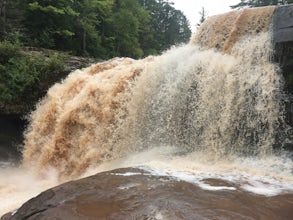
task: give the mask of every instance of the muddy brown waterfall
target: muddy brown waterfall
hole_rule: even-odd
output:
[[[258,198],[261,203],[274,196],[273,201],[279,201],[279,194],[281,202],[276,204],[290,204],[293,189],[292,160],[288,152],[282,149],[284,143],[291,142],[292,128],[285,122],[284,81],[280,66],[272,59],[274,53],[271,32],[274,6],[256,9],[247,9],[209,17],[192,38],[189,44],[172,48],[161,55],[138,60],[127,58],[117,58],[93,65],[86,69],[74,71],[63,81],[50,88],[46,96],[37,106],[36,110],[30,114],[30,124],[25,133],[25,141],[22,166],[6,173],[16,173],[12,178],[0,177],[3,184],[0,192],[3,204],[8,204],[0,211],[3,213],[18,207],[25,201],[43,190],[67,181],[118,168],[130,167],[130,175],[126,173],[116,174],[125,177],[130,189],[136,189],[138,183],[131,182],[132,169],[134,169],[135,181],[148,176],[162,176],[173,184],[179,181],[180,187],[187,182],[201,190],[199,194],[206,193],[202,201],[209,201],[209,190],[221,191],[220,197],[230,197],[228,191],[238,198]],[[33,185],[34,191],[30,192],[22,189],[27,185]],[[98,174],[106,179],[111,177],[112,173]],[[17,204],[11,199],[11,195],[19,198]],[[151,182],[161,178],[149,177]]]
[[[161,145],[175,145],[186,154],[196,151],[206,151],[206,154],[216,160],[226,155],[233,156],[242,156],[257,155],[262,157],[271,154],[276,132],[282,123],[281,88],[282,84],[278,66],[270,62],[272,51],[269,26],[274,8],[269,7],[258,10],[237,11],[209,18],[188,45],[171,50],[160,56],[137,61],[125,58],[115,59],[95,65],[85,70],[72,72],[69,77],[49,90],[46,98],[40,102],[38,108],[31,116],[31,124],[26,134],[24,154],[24,163],[41,173],[47,167],[55,167],[62,177],[77,177],[90,166],[134,152]],[[220,49],[225,53],[217,53],[214,49],[204,50],[205,46]],[[220,26],[219,22],[228,26]],[[232,20],[236,24],[230,24]]]

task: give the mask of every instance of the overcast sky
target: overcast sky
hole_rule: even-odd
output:
[[[193,33],[196,29],[196,25],[199,21],[200,20],[200,16],[199,12],[200,12],[203,6],[208,13],[208,16],[224,13],[230,11],[231,11],[230,5],[234,5],[240,2],[240,0],[171,0],[171,2],[175,2],[174,7],[182,11],[188,19],[190,21],[190,25],[193,31]]]

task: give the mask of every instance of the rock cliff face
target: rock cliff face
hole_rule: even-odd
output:
[[[280,6],[276,8],[274,13],[273,20],[273,39],[275,47],[275,60],[280,63],[285,80],[285,87],[287,91],[288,95],[286,102],[287,102],[287,120],[290,125],[293,126],[293,5]]]
[[[276,8],[274,12],[273,21],[273,28],[274,32],[273,34],[274,42],[276,43],[293,42],[293,4],[290,5],[282,6]]]

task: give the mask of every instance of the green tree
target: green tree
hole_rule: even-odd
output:
[[[90,48],[90,54],[94,55],[95,57],[99,57],[105,59],[110,57],[110,52],[112,51],[113,39],[114,39],[111,35],[107,36],[109,26],[108,24],[112,23],[112,12],[113,4],[114,4],[113,0],[99,0],[98,2],[98,6],[96,9],[96,19],[100,22],[97,22],[96,29],[99,33],[101,41],[98,49],[93,46],[89,46]],[[90,45],[95,45],[91,43],[90,43]],[[109,51],[108,48],[112,48]]]
[[[188,21],[182,12],[175,9],[169,1],[159,0],[56,0],[19,0],[20,4],[24,11],[25,21],[28,36],[26,44],[32,46],[68,51],[78,55],[99,57],[104,59],[116,56],[128,56],[136,58],[145,56],[151,54],[157,54],[173,45],[188,41],[191,34]]]
[[[148,40],[148,46],[143,47],[144,50],[156,51],[158,53],[169,48],[170,46],[186,42],[190,39],[191,33],[189,22],[185,16],[181,11],[175,9],[169,1],[159,0],[140,0],[140,5],[148,11],[151,17],[150,32]]]
[[[106,20],[111,15],[110,11],[113,0],[27,0],[22,3],[25,13],[25,22],[30,36],[33,41],[27,43],[35,46],[61,50],[70,51],[74,54],[88,56],[86,55],[99,56],[102,49],[101,44],[102,42],[100,32],[98,28],[100,24]]]
[[[105,1],[93,0],[81,0],[79,1],[74,1],[74,9],[78,14],[73,21],[74,23],[71,24],[73,28],[73,32],[71,50],[74,50],[76,54],[84,55],[95,55],[101,43],[101,38],[96,28],[100,21],[98,17],[99,10],[103,5]]]
[[[45,56],[41,54],[33,55],[23,51],[22,45],[17,42],[10,42],[5,40],[5,41],[0,42],[0,108],[1,106],[0,112],[3,112],[2,106],[6,108],[15,104],[21,106],[23,105],[32,107],[36,101],[44,95],[49,87],[64,76],[66,72],[66,67],[63,61],[64,59],[63,55],[56,54]]]
[[[1,37],[0,39],[3,38],[4,34],[5,34],[7,26],[7,17],[6,13],[7,7],[7,2],[4,0],[0,0],[0,37]]]
[[[10,102],[10,101],[14,101],[18,100],[18,96],[19,96],[24,92],[26,88],[30,87],[37,79],[37,74],[36,70],[32,64],[31,60],[27,57],[22,56],[20,57],[10,58],[8,62],[5,66],[1,65],[0,64],[1,73],[2,71],[0,78],[2,83],[0,85],[0,99]]]
[[[114,50],[115,56],[122,56],[139,57],[143,55],[140,46],[138,39],[139,31],[139,24],[140,26],[139,18],[142,12],[137,0],[115,0],[113,6],[112,25],[111,23],[112,29],[112,35],[115,40],[115,46]]]
[[[14,33],[18,33],[23,32],[23,27],[22,23],[23,17],[21,11],[18,7],[17,0],[0,0],[0,40],[6,39],[7,35],[13,35]]]
[[[200,12],[199,10],[199,15],[201,16],[198,24],[197,25],[198,28],[206,19],[208,15],[208,14],[204,7],[203,6]]]
[[[25,11],[25,23],[28,30],[29,35],[32,39],[31,45],[44,47],[49,48],[59,48],[64,49],[68,44],[68,42],[74,34],[73,26],[72,25],[74,18],[80,14],[74,10],[73,7],[74,0],[26,0],[21,3]]]

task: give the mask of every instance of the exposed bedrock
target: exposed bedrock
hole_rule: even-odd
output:
[[[210,191],[204,190],[194,184],[168,176],[152,175],[151,173],[144,170],[133,168],[124,168],[97,174],[93,176],[78,180],[69,182],[48,190],[30,200],[26,203],[14,213],[8,213],[0,219],[5,220],[17,220],[22,219],[31,220],[36,219],[40,220],[63,219],[79,220],[110,219],[120,220],[131,219],[239,219],[253,219],[282,220],[291,219],[293,213],[292,206],[293,194],[268,197],[260,196],[242,191],[238,186],[226,181],[217,179],[205,179],[204,183],[215,186],[234,187],[238,190],[230,190]]]
[[[273,17],[273,41],[275,45],[275,58],[278,63],[280,63],[285,80],[285,84],[286,90],[288,94],[287,101],[287,120],[290,125],[293,126],[293,4],[290,5],[282,6],[276,8]]]

